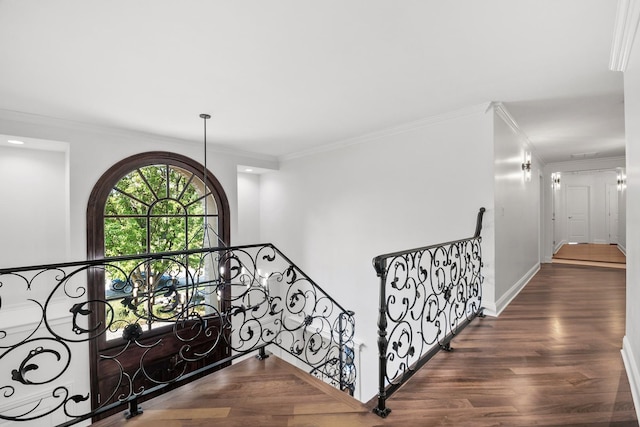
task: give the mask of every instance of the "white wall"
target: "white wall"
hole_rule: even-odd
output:
[[[640,31],[633,31],[634,38],[627,67],[624,73],[625,123],[625,129],[627,141],[626,148],[626,172],[627,176],[626,199],[626,221],[627,231],[626,235],[627,273],[626,281],[627,287],[626,333],[623,344],[623,356],[633,395],[636,411],[640,414],[640,260]],[[640,21],[640,1],[634,1],[635,11],[633,22],[637,26]]]
[[[366,401],[377,394],[377,311],[379,282],[371,263],[373,257],[385,253],[473,236],[476,214],[481,206],[487,207],[483,232],[483,252],[486,276],[493,265],[493,180],[492,113],[485,113],[487,104],[392,131],[361,138],[340,148],[282,162],[279,171],[261,175],[261,240],[273,242],[279,248],[344,307],[355,311],[357,339],[362,342],[361,399]],[[494,296],[492,290],[484,294],[490,299]],[[494,287],[487,279],[485,289]]]
[[[239,172],[237,178],[238,206],[238,221],[237,234],[233,240],[235,245],[263,243],[260,239],[260,174],[243,173]]]
[[[0,221],[1,227],[0,268],[49,263],[66,256],[68,250],[69,232],[69,225],[67,221],[69,204],[67,172],[67,156],[65,151],[32,149],[0,145]]]
[[[148,151],[169,151],[188,156],[202,163],[202,143],[179,141],[152,135],[89,127],[17,113],[0,111],[0,130],[18,139],[28,138],[43,146],[51,145],[68,147],[64,153],[0,147],[0,192],[2,207],[0,211],[0,234],[1,238],[0,253],[1,267],[14,267],[57,262],[86,260],[86,219],[87,203],[93,187],[103,173],[115,163],[131,155]],[[208,168],[222,184],[230,204],[232,245],[238,235],[237,164],[273,168],[277,163],[276,159],[256,158],[222,151],[213,146],[208,151]],[[61,378],[78,393],[86,393],[89,389],[89,362],[88,345],[74,346],[71,369]],[[14,307],[18,300],[3,298],[0,320],[5,321],[15,312],[18,323],[10,327],[0,322],[9,333],[36,327],[40,316],[37,311],[31,319],[23,307]],[[6,399],[0,403],[30,405],[37,395],[21,396],[16,394],[9,403]],[[55,322],[69,322],[69,305],[56,311]],[[1,296],[21,294],[7,291],[21,284],[5,281]],[[26,185],[19,191],[11,185],[15,183]],[[194,127],[200,128],[202,122],[194,118]],[[57,311],[66,313],[66,318],[58,318]],[[29,297],[24,288],[21,293],[25,298]],[[45,424],[47,419],[38,421],[37,425]],[[11,335],[5,341],[9,342],[15,335]]]
[[[618,206],[619,218],[618,241],[618,246],[626,255],[626,244],[627,230],[626,226],[627,220],[627,211],[626,207],[627,205],[626,198],[627,200],[626,181],[626,171],[624,168],[620,168],[618,172],[622,174],[622,176],[625,181],[620,190],[618,194]]]
[[[498,105],[494,115],[495,187],[495,306],[488,306],[488,314],[499,314],[526,284],[539,268],[539,238],[540,186],[539,181],[540,169],[534,153],[532,153],[532,168],[530,181],[526,181],[522,166],[526,152],[531,152],[531,148],[503,106]]]
[[[609,238],[609,218],[607,208],[607,185],[616,185],[616,172],[612,170],[606,171],[589,171],[565,172],[561,178],[561,188],[556,192],[559,197],[559,204],[556,211],[556,226],[560,230],[560,234],[556,237],[556,243],[565,243],[569,241],[568,233],[567,200],[567,189],[572,186],[585,186],[589,187],[589,199],[590,203],[589,218],[589,243],[593,243],[606,244],[610,243]]]
[[[6,146],[6,136],[0,136],[0,268],[50,263],[69,257],[70,225],[68,220],[69,192],[67,145],[48,141],[27,141],[25,146]],[[0,290],[0,322],[4,346],[11,346],[28,337],[42,319],[41,307],[26,299],[34,299],[43,303],[53,289],[42,289],[41,282],[34,283],[29,289],[17,276],[2,276]],[[6,395],[0,402],[0,412],[4,413],[10,407],[16,412],[27,411],[33,406],[33,402],[42,399],[40,410],[52,410],[58,403],[52,396],[53,385],[46,391],[47,386],[24,386],[13,382],[14,393]],[[41,367],[49,372],[53,372],[68,360],[64,349],[49,342],[36,341],[27,346],[22,346],[3,354],[3,367],[18,367],[28,351],[39,345],[60,351],[62,361]],[[68,331],[69,306],[64,310],[58,310],[55,300],[47,308],[47,319],[55,329],[64,324]],[[71,371],[58,379],[56,385],[65,385],[73,389],[73,383],[84,379],[86,374]],[[37,422],[22,423],[26,425],[55,425],[65,421],[64,414],[52,414]],[[71,348],[85,358],[79,364],[88,363],[85,345],[69,344]],[[40,364],[44,358],[36,358],[33,363]],[[2,426],[11,424],[0,421]]]
[[[0,110],[0,128],[5,134],[67,143],[69,147],[69,179],[70,184],[69,197],[68,219],[72,225],[70,239],[70,253],[68,259],[56,259],[56,261],[81,260],[86,258],[86,216],[87,202],[93,186],[104,172],[115,163],[129,156],[148,151],[169,151],[188,156],[203,164],[202,142],[177,140],[156,135],[85,126],[79,124]],[[222,184],[229,201],[231,213],[231,235],[233,244],[238,233],[237,202],[237,186],[238,182],[237,165],[243,165],[273,168],[277,168],[277,160],[262,156],[253,156],[226,151],[217,147],[210,142],[208,152],[208,168]],[[202,121],[195,114],[194,127],[201,128]],[[20,263],[29,262],[29,258]]]

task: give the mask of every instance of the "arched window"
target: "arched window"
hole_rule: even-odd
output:
[[[202,166],[191,159],[181,155],[165,152],[149,152],[127,158],[114,165],[102,176],[94,188],[87,208],[88,256],[92,259],[115,255],[150,253],[208,246],[229,245],[229,207],[224,190],[212,173],[207,173],[206,192],[203,184],[204,174]],[[112,238],[122,229],[133,231],[137,229],[140,237],[135,241],[130,239],[121,245]],[[168,233],[167,226],[183,221],[182,234],[177,234],[175,239],[165,239],[174,235]],[[205,212],[209,229],[213,231],[214,237],[209,232],[205,242],[202,225]]]
[[[183,251],[211,247],[227,246],[229,242],[229,207],[225,193],[216,178],[195,161],[184,156],[166,152],[148,152],[124,159],[105,172],[93,189],[87,208],[87,246],[89,259]],[[119,262],[116,268],[105,268],[90,287],[89,298],[95,301],[109,301],[93,314],[95,323],[109,325],[108,331],[92,343],[92,388],[98,396],[107,385],[108,366],[101,366],[101,355],[112,352],[124,345],[123,333],[130,324],[139,327],[147,340],[162,340],[166,354],[153,354],[160,371],[167,371],[166,362],[182,344],[170,331],[178,318],[184,319],[194,315],[200,318],[211,318],[209,324],[219,323],[218,314],[223,308],[216,293],[195,287],[193,283],[205,282],[217,266],[213,264],[215,257],[204,258],[197,254],[170,257],[178,262],[141,263],[137,260]],[[221,357],[225,349],[186,369],[192,370]],[[187,313],[179,308],[187,301],[197,300],[203,304],[191,304],[193,313]],[[135,371],[138,360],[132,356],[131,369]],[[93,402],[95,408],[101,402]]]
[[[88,211],[88,254],[90,259],[115,256],[169,252],[227,245],[229,232],[228,203],[220,184],[211,173],[207,173],[208,186],[203,185],[204,174],[203,168],[191,159],[177,154],[161,152],[153,152],[134,156],[121,161],[106,172],[95,187],[90,199]],[[187,270],[179,271],[172,265],[163,270],[156,267],[154,271],[143,271],[135,272],[136,277],[119,277],[125,273],[107,270],[105,295],[93,295],[98,299],[112,299],[120,294],[124,298],[133,294],[150,291],[149,287],[161,287],[171,280],[178,284],[185,282],[185,275],[201,276],[207,274],[206,265],[202,265],[202,257],[193,256],[183,259]],[[169,303],[151,297],[147,302],[146,312],[157,314],[144,321],[143,329],[150,329],[162,325],[162,318],[169,318],[170,314],[162,315],[162,306]],[[115,320],[106,338],[117,338],[119,330],[129,323],[124,319],[128,314],[125,308],[114,313]],[[167,296],[174,299],[188,299],[194,295],[187,295],[186,291]],[[206,294],[201,297],[211,299],[210,303],[201,307],[211,307],[217,303],[216,297]],[[129,271],[125,265],[121,271]]]

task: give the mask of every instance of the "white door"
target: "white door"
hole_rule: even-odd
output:
[[[589,243],[589,186],[567,186],[567,197],[568,241],[578,243]]]
[[[618,192],[616,184],[607,184],[607,210],[608,216],[609,238],[609,244],[618,244],[618,227],[619,223],[618,208]]]

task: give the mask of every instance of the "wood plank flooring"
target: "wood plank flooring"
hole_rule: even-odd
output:
[[[92,426],[107,427],[124,426],[128,427],[229,426],[251,427],[256,426],[317,426],[322,427],[345,426],[364,427],[377,425],[379,419],[360,402],[274,356],[259,361],[253,357],[211,374],[142,404],[144,413],[127,421],[119,414],[97,422]]]
[[[488,318],[476,320],[458,336],[453,344],[455,352],[441,353],[389,400],[388,405],[393,411],[389,417],[400,425],[407,425],[506,426],[638,426],[629,386],[620,353],[625,323],[625,270],[550,264],[544,264],[539,272],[498,318]]]
[[[616,427],[638,426],[629,385],[620,355],[625,319],[625,270],[553,264],[544,264],[541,270],[498,318],[476,319],[451,343],[455,350],[450,353],[441,352],[387,401],[392,413],[384,420],[369,412],[376,404],[375,399],[364,405],[272,357],[264,361],[252,359],[213,374],[144,404],[144,414],[128,421],[117,415],[95,424],[100,427],[113,426],[312,426],[550,426]],[[359,375],[378,375],[374,371]]]
[[[579,264],[588,265],[598,265],[599,262],[603,266],[618,268],[625,268],[626,261],[626,257],[622,251],[615,245],[603,244],[564,244],[553,256],[553,262],[574,263],[579,260]]]

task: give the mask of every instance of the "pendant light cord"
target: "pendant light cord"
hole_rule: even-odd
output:
[[[204,232],[204,236],[203,246],[206,241],[209,247],[211,246],[208,237],[208,228],[209,230],[208,221],[208,210],[207,191],[208,187],[207,182],[207,120],[211,118],[211,115],[203,113],[198,116],[203,119],[204,130],[203,147],[203,154],[204,158],[203,165],[203,185],[204,187],[203,192],[205,197],[204,200],[204,214],[203,218]]]

